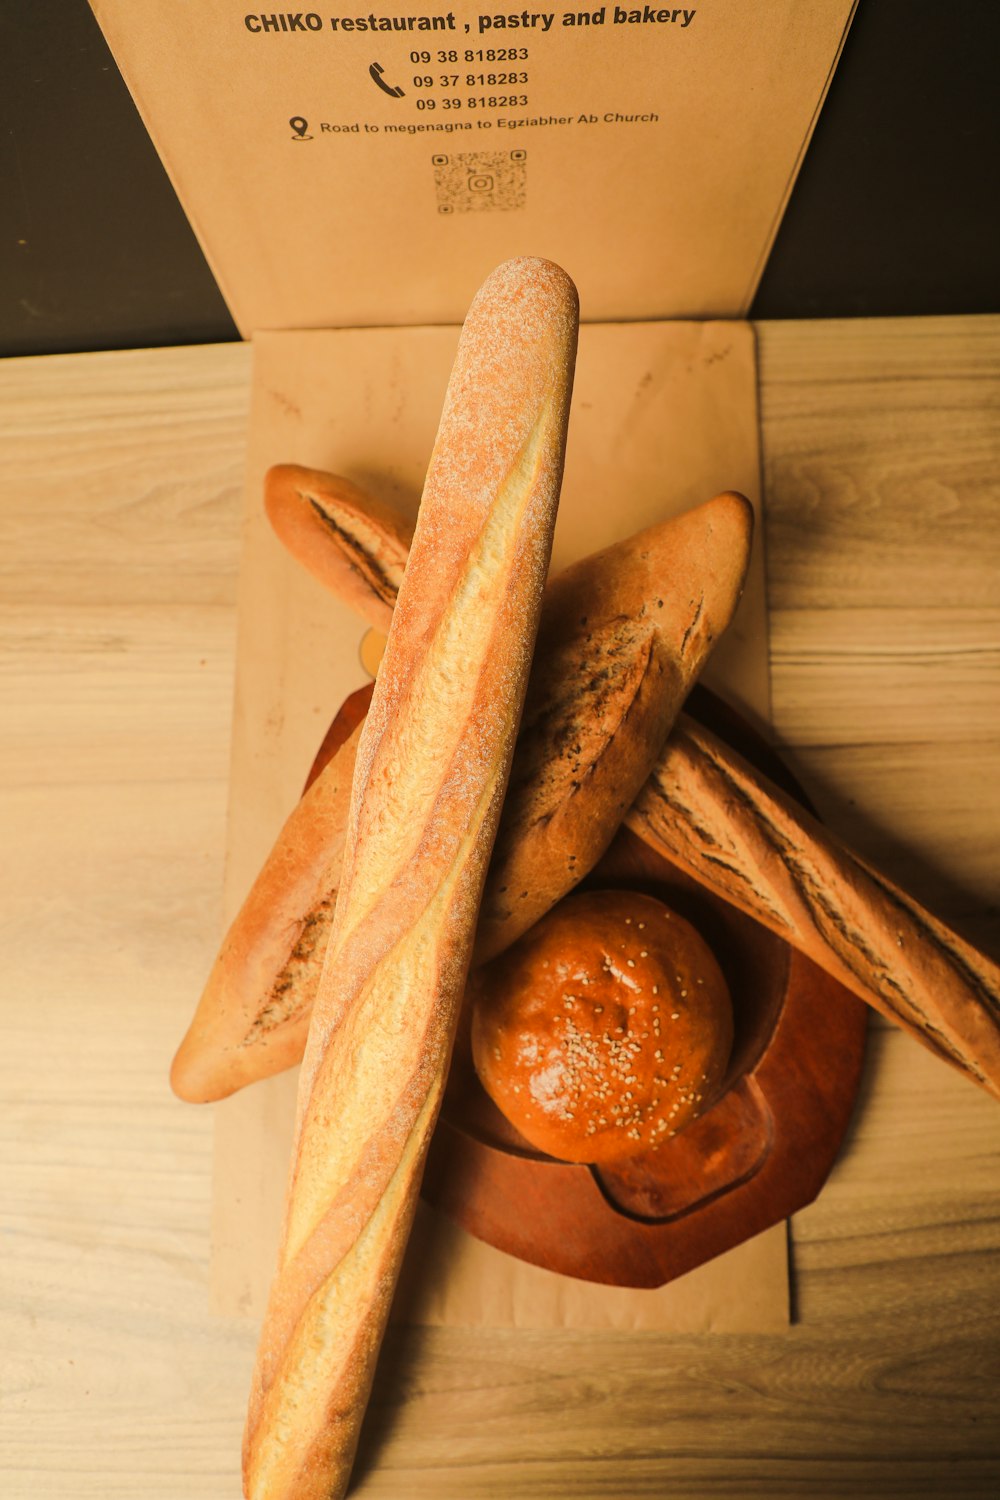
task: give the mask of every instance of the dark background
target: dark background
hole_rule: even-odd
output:
[[[1000,57],[1000,4],[995,0],[862,0],[753,307],[754,319],[1000,312],[1000,217],[997,80]],[[229,314],[85,0],[0,0],[0,80],[3,112],[0,205],[4,226],[0,256],[0,356],[225,341],[237,336]]]

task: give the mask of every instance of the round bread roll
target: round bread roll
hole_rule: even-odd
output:
[[[588,1163],[616,1162],[655,1149],[700,1113],[717,1095],[732,1047],[733,1021],[729,989],[711,950],[692,926],[653,896],[628,891],[595,891],[570,894],[500,957],[470,975],[472,1053],[477,1075],[492,1100],[529,1143],[559,1160]]]

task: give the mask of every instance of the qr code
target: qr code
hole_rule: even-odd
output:
[[[521,148],[505,152],[477,152],[448,155],[436,154],[432,157],[438,210],[442,214],[516,210],[525,207],[527,152]]]

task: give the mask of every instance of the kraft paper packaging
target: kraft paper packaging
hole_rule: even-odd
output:
[[[649,5],[558,6],[530,12],[393,0],[384,10],[342,0],[315,10],[251,10],[246,0],[202,0],[196,7],[165,0],[92,0],[93,8],[243,336],[262,330],[460,322],[477,287],[497,263],[515,254],[545,255],[572,270],[586,321],[745,316],[842,48],[855,0],[703,0],[684,8]]]
[[[368,680],[370,635],[365,624],[284,553],[262,511],[263,474],[273,462],[294,462],[342,473],[394,504],[415,511],[458,336],[457,327],[264,334],[254,340],[254,371],[241,577],[225,914],[233,916],[301,788],[326,727],[345,696]],[[582,329],[553,569],[727,488],[741,489],[759,508],[759,463],[754,338],[749,324],[723,322],[597,325]],[[425,1322],[534,1327],[674,1328],[679,1331],[771,1329],[788,1323],[786,1228],[780,1224],[659,1290],[645,1291],[593,1285],[526,1265],[474,1239],[422,1204],[396,1304],[396,1317]],[[276,1257],[289,1158],[296,1078],[292,1073],[254,1085],[216,1108],[212,1271],[213,1305],[221,1313],[260,1316]],[[748,584],[733,625],[713,657],[704,679],[759,723],[768,718],[768,670],[762,527],[758,524]]]

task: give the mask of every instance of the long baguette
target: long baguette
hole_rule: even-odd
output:
[[[359,744],[343,870],[334,925],[300,1077],[295,1148],[280,1258],[259,1345],[244,1442],[244,1492],[252,1500],[325,1500],[344,1494],[450,1055],[485,873],[503,797],[538,619],[560,481],[576,333],[576,295],[566,275],[545,261],[521,260],[505,264],[485,282],[466,320],[427,477],[412,549],[370,710]]]
[[[841,843],[815,818],[711,732],[682,714],[654,771],[625,818],[626,825],[660,854],[796,947],[860,997],[988,1091],[1000,1097],[1000,968]]]
[[[510,782],[487,878],[473,959],[483,963],[513,942],[589,872],[609,845],[627,808],[651,772],[680,706],[738,603],[748,563],[753,511],[743,496],[726,493],[582,560],[548,583]],[[311,810],[294,809],[224,939],[171,1070],[172,1087],[192,1102],[216,1099],[300,1060],[339,881],[343,832],[330,824],[336,808],[346,822],[347,802],[342,789],[353,773],[354,742],[349,740],[325,766],[307,794]],[[323,532],[285,526],[311,571],[339,579],[315,554],[332,549]],[[312,482],[310,493],[336,494],[337,481]]]

